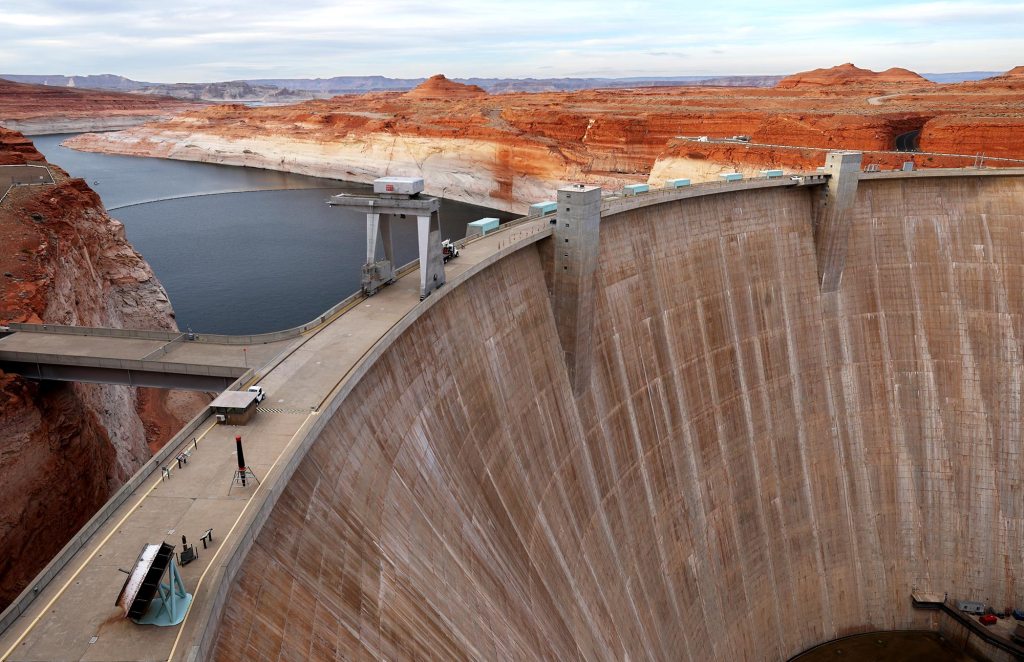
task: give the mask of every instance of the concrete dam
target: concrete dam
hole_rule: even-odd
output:
[[[216,659],[784,659],[820,642],[860,631],[929,628],[929,616],[910,607],[913,588],[1020,605],[1024,539],[1021,420],[1024,254],[1024,177],[995,176],[862,178],[852,203],[842,281],[832,293],[819,288],[814,226],[821,189],[793,187],[725,192],[605,214],[601,221],[587,382],[574,394],[551,299],[556,239],[548,237],[508,255],[441,297],[391,342],[345,398],[333,402],[312,444],[271,510],[205,635]]]
[[[260,377],[278,413],[263,412],[245,429],[196,420],[179,441],[195,451],[189,466],[159,478],[157,468],[181,450],[172,442],[128,488],[3,615],[3,659],[201,659],[782,660],[838,637],[881,630],[945,630],[936,612],[914,608],[911,593],[1024,607],[1024,467],[1021,420],[1024,313],[1024,171],[986,170],[860,173],[839,162],[825,175],[704,185],[606,200],[592,187],[561,190],[557,217],[534,219],[466,244],[444,287],[420,303],[414,277],[405,277],[369,299],[356,297],[273,359]],[[181,572],[194,597],[181,627],[138,627],[110,606],[139,545],[213,526],[214,548]],[[236,429],[243,432],[262,483],[254,490],[223,494]]]

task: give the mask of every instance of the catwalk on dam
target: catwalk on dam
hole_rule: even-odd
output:
[[[1021,354],[1024,260],[1024,179],[1016,176],[862,178],[851,213],[845,268],[834,292],[819,287],[813,228],[820,200],[814,188],[783,187],[700,196],[609,215],[602,218],[589,384],[575,397],[562,353],[550,297],[554,244],[550,237],[506,256],[441,297],[388,346],[334,411],[278,499],[228,592],[213,651],[216,658],[347,659],[783,659],[824,641],[861,631],[931,628],[928,615],[910,607],[913,588],[1020,605],[1024,539],[1021,446]]]

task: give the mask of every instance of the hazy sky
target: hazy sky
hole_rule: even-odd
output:
[[[674,75],[787,73],[848,62],[876,70],[900,65],[920,72],[1003,70],[1024,63],[1024,1],[949,1],[861,0],[857,2],[688,1],[520,0],[302,0],[161,0],[0,0],[0,72],[28,74],[120,74],[139,80],[162,82],[378,74],[396,77],[419,77],[443,72],[451,77],[661,76]]]

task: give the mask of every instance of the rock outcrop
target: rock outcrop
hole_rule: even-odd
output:
[[[9,130],[0,125],[0,165],[23,165],[42,162],[46,159],[35,147],[33,142],[18,132]]]
[[[403,95],[407,99],[438,99],[442,100],[453,99],[467,99],[478,98],[487,96],[487,92],[477,85],[471,85],[455,82],[448,79],[442,74],[438,74],[431,77],[413,89]]]
[[[92,90],[21,83],[0,79],[0,122],[4,127],[28,134],[39,134],[101,130],[122,128],[169,116],[197,106],[177,99],[137,95],[111,91]]]
[[[830,68],[821,68],[795,74],[784,78],[776,85],[776,89],[810,90],[835,88],[841,86],[904,86],[908,85],[923,86],[930,86],[934,84],[916,73],[903,68],[893,68],[880,72],[858,67],[850,62]]]
[[[1000,143],[999,156],[1024,159],[1017,135],[1024,135],[1024,83],[994,88],[933,84],[904,69],[876,73],[847,65],[795,77],[780,89],[749,88],[665,87],[552,93],[491,95],[437,76],[410,93],[386,92],[313,101],[292,106],[252,108],[235,105],[209,108],[116,133],[81,135],[66,144],[78,149],[260,167],[362,182],[384,175],[422,175],[429,193],[510,211],[523,211],[529,203],[549,198],[557,186],[578,180],[613,188],[647,180],[657,168],[666,177],[714,178],[731,160],[714,162],[725,151],[753,171],[764,165],[763,149],[813,148],[814,161],[788,161],[795,170],[813,169],[822,163],[818,149],[895,150],[898,137],[920,130],[920,147],[949,154],[966,154],[951,165],[972,165],[979,138]],[[726,138],[742,134],[769,148],[745,150],[699,146],[700,168],[687,161],[676,175],[660,161],[680,136]],[[978,137],[925,125],[943,118],[952,123],[986,117],[999,118],[991,123],[981,122]],[[936,157],[920,156],[921,165],[943,161]]]
[[[0,483],[4,486],[0,508],[0,545],[6,552],[0,559],[0,607],[6,606],[125,480],[209,400],[205,395],[114,386],[31,381],[0,371]],[[33,322],[131,328],[175,329],[172,309],[165,292],[142,257],[126,241],[122,225],[107,215],[98,196],[80,179],[73,179],[50,163],[54,184],[13,187],[0,206],[0,323]],[[10,131],[0,131],[0,163],[23,162],[44,163],[29,141]]]
[[[1024,135],[1020,118],[1014,117],[986,116],[967,114],[944,116],[930,120],[924,125],[920,139],[920,146],[922,150],[930,152],[951,152],[1018,159],[1024,159]],[[1024,90],[1024,79],[1020,83]],[[1020,165],[1024,166],[1024,160]]]

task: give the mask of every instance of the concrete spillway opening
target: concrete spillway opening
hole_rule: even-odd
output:
[[[694,197],[603,217],[586,383],[575,390],[562,353],[550,292],[553,239],[526,246],[440,294],[381,351],[353,388],[325,408],[314,439],[277,500],[228,592],[213,649],[219,659],[272,657],[322,659],[784,659],[834,638],[881,630],[937,630],[932,614],[911,607],[913,588],[1001,605],[1024,605],[1024,502],[1021,385],[1024,380],[1024,182],[1020,177],[862,179],[852,204],[833,290],[820,287],[813,224],[820,200],[811,187],[775,188]]]

